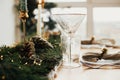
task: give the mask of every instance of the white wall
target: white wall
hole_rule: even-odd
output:
[[[14,0],[0,0],[0,46],[5,45],[10,45],[14,43],[15,39],[15,21],[14,18],[15,20],[14,16],[13,9]]]

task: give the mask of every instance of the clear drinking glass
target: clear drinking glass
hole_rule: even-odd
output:
[[[80,66],[79,63],[75,62],[75,54],[78,54],[79,56],[80,44],[80,36],[78,36],[75,34],[78,29],[79,29],[80,25],[82,22],[85,16],[85,14],[77,13],[79,12],[74,12],[70,10],[67,10],[69,9],[63,11],[53,14],[52,13],[53,17],[60,26],[62,35],[61,36],[63,55],[63,59],[67,62],[63,63],[64,66],[68,68],[68,67],[71,68],[77,67]]]

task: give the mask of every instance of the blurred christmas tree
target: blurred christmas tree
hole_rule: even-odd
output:
[[[28,12],[29,18],[27,19],[26,28],[27,36],[29,36],[36,33],[36,26],[37,22],[35,18],[35,14],[33,13],[34,11],[37,7],[38,3],[37,4],[37,0],[29,0],[27,1],[28,3]],[[48,30],[49,29],[51,30],[55,28],[55,23],[56,25],[55,21],[52,20],[50,16],[48,17],[49,21],[48,22],[44,22],[44,26],[48,26]],[[52,3],[48,3],[46,2],[44,6],[44,10],[45,9],[49,12],[51,13],[51,9],[57,6],[56,4]]]

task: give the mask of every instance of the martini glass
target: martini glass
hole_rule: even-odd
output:
[[[65,13],[65,10],[62,14],[62,10],[61,12],[53,14],[52,13],[53,17],[59,25],[62,35],[61,36],[63,54],[67,55],[66,56],[66,58],[67,58],[65,63],[63,63],[64,67],[70,68],[79,67],[80,65],[79,63],[75,63],[72,58],[73,58],[72,56],[75,52],[75,48],[73,48],[73,45],[71,44],[75,43],[76,40],[76,37],[80,37],[81,36],[75,36],[75,34],[79,28],[81,23],[82,23],[83,20],[85,16],[85,14],[82,14],[77,12],[77,13],[70,11],[68,12],[67,10]],[[78,42],[77,40],[78,44],[79,45],[80,45],[80,40],[77,38]],[[80,51],[80,46],[79,46],[76,47],[79,48]],[[74,49],[74,51],[72,50]],[[64,55],[63,56],[64,59]]]

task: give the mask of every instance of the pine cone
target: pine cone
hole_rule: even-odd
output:
[[[50,43],[44,39],[40,37],[32,37],[31,41],[35,44],[35,49],[49,49],[54,47],[50,44],[52,43]]]
[[[20,52],[21,57],[27,57],[28,58],[35,53],[34,43],[32,42],[27,42],[25,43],[24,43],[20,51],[21,53]]]

